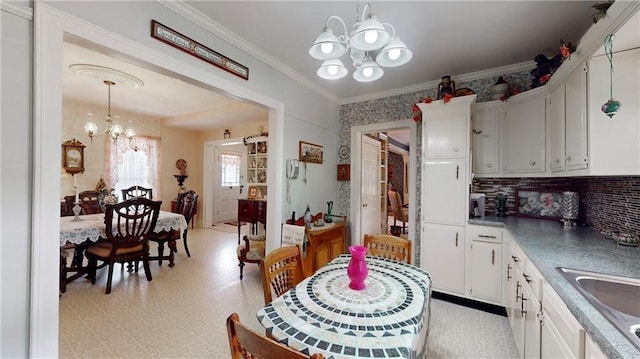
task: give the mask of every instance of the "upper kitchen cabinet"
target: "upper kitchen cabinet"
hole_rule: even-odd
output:
[[[611,119],[601,111],[601,107],[610,97],[610,63],[606,55],[593,57],[590,61],[588,82],[589,90],[589,153],[590,159],[588,175],[640,175],[640,122],[638,118],[640,111],[640,49],[636,49],[614,53],[613,58],[613,97],[622,103],[622,107]]]
[[[509,98],[504,119],[503,119],[500,137],[503,163],[503,170],[505,174],[529,175],[542,174],[546,171],[546,95],[544,87],[535,89]]]
[[[548,102],[550,121],[549,143],[550,147],[550,158],[549,167],[552,173],[584,169],[588,168],[587,131],[587,82],[588,70],[585,62],[570,74],[564,82],[551,91]]]
[[[505,112],[502,102],[498,101],[493,101],[477,104],[472,118],[472,166],[474,174],[480,176],[490,176],[497,175],[500,171],[500,165],[499,161],[500,147],[499,137],[500,121]]]
[[[424,155],[426,159],[463,159],[468,157],[469,153],[469,116],[468,111],[470,105],[466,104],[467,113],[456,111],[450,111],[462,105],[461,103],[469,101],[468,96],[453,98],[447,103],[440,101],[434,101],[429,104],[418,104],[423,113],[423,119],[426,144]]]

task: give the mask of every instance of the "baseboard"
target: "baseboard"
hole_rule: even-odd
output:
[[[432,291],[432,298],[446,301],[452,303],[464,306],[475,309],[481,310],[486,312],[503,316],[507,316],[506,310],[504,307],[486,303],[481,302],[469,299],[455,296],[448,294]]]

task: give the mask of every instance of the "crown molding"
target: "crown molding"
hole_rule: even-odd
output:
[[[339,100],[336,96],[317,85],[288,66],[264,52],[248,41],[227,29],[215,21],[181,1],[163,0],[155,0],[160,4],[191,21],[243,51],[269,66],[331,101],[338,104]]]
[[[4,1],[0,1],[0,8],[2,11],[6,11],[10,13],[23,18],[32,22],[33,18],[33,8],[24,2],[16,2],[14,1],[10,2]]]

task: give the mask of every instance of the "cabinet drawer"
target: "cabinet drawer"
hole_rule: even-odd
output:
[[[496,243],[503,243],[503,230],[499,228],[494,228],[486,226],[471,226],[471,241],[478,241]]]
[[[561,299],[549,285],[545,283],[543,287],[543,308],[545,315],[545,321],[551,321],[564,341],[571,350],[575,357],[579,358],[583,357],[585,335],[583,329]]]

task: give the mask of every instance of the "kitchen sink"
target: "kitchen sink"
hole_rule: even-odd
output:
[[[636,346],[640,349],[640,279],[609,275],[601,273],[558,267],[556,269],[604,316]]]

